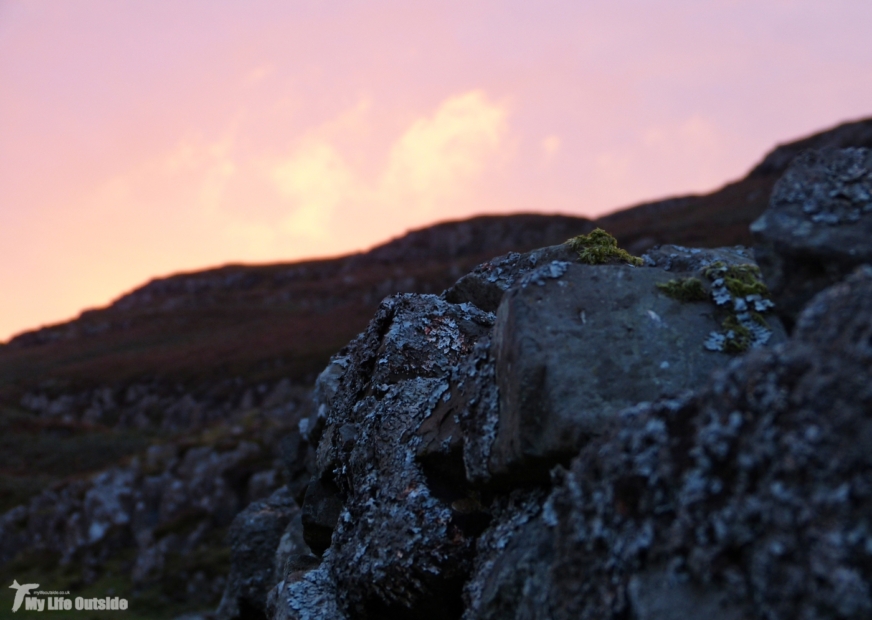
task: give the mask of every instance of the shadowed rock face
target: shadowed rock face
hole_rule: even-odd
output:
[[[0,516],[0,561],[10,581],[20,566],[99,587],[103,577],[126,579],[151,603],[206,607],[216,604],[229,573],[225,530],[239,510],[283,485],[306,510],[293,511],[274,555],[257,552],[260,578],[238,570],[228,586],[251,585],[239,614],[283,618],[543,617],[593,612],[572,596],[588,581],[621,619],[690,618],[871,617],[862,597],[870,582],[857,547],[867,524],[864,489],[866,430],[849,413],[859,399],[868,408],[864,324],[845,320],[837,294],[797,324],[790,348],[776,348],[763,367],[753,351],[740,366],[728,361],[724,392],[695,401],[715,389],[701,377],[692,396],[646,397],[653,404],[613,408],[612,427],[591,434],[557,458],[578,481],[545,472],[553,457],[509,456],[516,470],[495,479],[490,471],[495,438],[515,413],[502,406],[497,369],[504,350],[497,346],[491,316],[477,326],[439,327],[452,305],[463,315],[496,312],[506,292],[557,260],[577,267],[575,254],[562,245],[490,259],[494,254],[543,246],[602,225],[635,254],[664,241],[709,247],[751,241],[747,225],[764,211],[777,176],[807,146],[872,147],[869,121],[862,121],[779,148],[751,175],[712,194],[665,200],[590,221],[579,218],[520,215],[447,223],[411,233],[363,255],[289,265],[235,266],[157,280],[103,310],[86,312],[76,321],[32,332],[0,348],[0,419],[5,454],[0,460],[0,505],[11,510]],[[783,317],[794,322],[811,296],[850,274],[870,237],[864,228],[869,157],[856,151],[807,154],[771,207],[803,210],[774,251],[785,288],[767,271]],[[684,487],[708,445],[702,419],[713,411],[748,411],[761,436],[780,440],[773,452],[761,438],[743,439],[715,468],[709,483],[726,490],[695,505],[666,490]],[[294,433],[311,382],[333,353],[364,327],[387,293],[437,293],[472,268],[440,298],[447,306],[412,296],[382,315],[367,338],[335,357],[318,382],[318,410]],[[825,428],[813,420],[833,409],[842,443],[809,465],[802,455],[818,449],[781,436]],[[701,251],[665,246],[649,252],[645,270],[665,269],[677,278],[702,269]],[[240,519],[233,538],[235,563],[245,562],[245,550],[271,547],[281,524]],[[644,481],[658,471],[642,455],[658,451],[658,421],[666,421],[670,458],[653,464],[673,468],[660,500],[646,495]],[[590,529],[605,532],[591,550],[577,551],[579,515],[604,504],[607,492],[618,498],[608,513],[591,512]],[[772,543],[777,563],[755,542],[730,543],[709,557],[687,550],[709,548],[697,538],[711,532]],[[764,464],[753,470],[760,487],[733,492],[745,444]],[[794,244],[803,217],[827,243],[810,248]],[[754,255],[723,247],[718,254],[729,266],[749,263]],[[798,510],[795,522],[786,521],[766,492]],[[787,475],[772,480],[771,466],[817,482],[814,491]],[[460,353],[444,354],[438,335],[462,344]],[[764,413],[782,398],[790,405],[772,420]],[[534,290],[560,286],[550,274]],[[768,239],[761,239],[757,254],[765,265]],[[717,517],[723,504],[740,517]],[[518,444],[544,436],[524,431]],[[777,538],[793,531],[800,545]],[[156,432],[161,444],[143,453]],[[600,558],[597,543],[615,551]],[[684,530],[673,525],[680,506]],[[856,367],[831,360],[854,358]],[[554,342],[575,353],[567,339]],[[641,468],[627,479],[630,462]],[[623,522],[625,534],[609,536]]]
[[[299,515],[299,510],[286,488],[275,492],[267,499],[252,503],[235,518],[229,532],[232,567],[227,586],[217,613],[218,620],[222,620],[259,614],[265,618],[267,594],[275,578],[275,553],[289,524]],[[300,553],[303,549],[298,535],[292,545]]]
[[[663,614],[640,617],[672,617],[685,608],[658,591],[663,580],[687,584],[701,600],[734,602],[711,616],[699,611],[687,617],[734,618],[738,605],[746,618],[865,618],[872,612],[868,550],[872,545],[872,459],[872,423],[869,406],[872,401],[872,315],[872,271],[866,266],[845,282],[823,292],[800,316],[793,340],[735,361],[693,395],[625,411],[615,434],[586,446],[550,497],[557,558],[552,566],[554,618],[616,618],[633,611],[633,606],[664,609]]]
[[[872,149],[852,148],[841,150],[832,149],[807,152],[795,161],[775,186],[768,211],[752,224],[751,230],[755,238],[755,253],[785,320],[792,325],[800,308],[816,293],[843,278],[857,266],[872,261]]]
[[[643,266],[581,264],[561,246],[489,260],[440,296],[407,294],[387,298],[365,332],[337,354],[319,379],[312,416],[301,425],[314,448],[315,476],[303,501],[301,526],[306,540],[319,540],[321,559],[308,554],[288,555],[266,606],[273,619],[307,619],[730,620],[857,619],[872,617],[872,323],[872,267],[865,265],[816,295],[806,306],[781,309],[797,319],[790,339],[772,315],[766,317],[768,340],[749,336],[750,350],[719,351],[713,336],[763,318],[772,306],[749,251],[739,247],[704,250],[665,246],[646,254]],[[852,254],[850,233],[841,250]],[[856,157],[849,152],[818,157]]]
[[[334,485],[343,505],[319,571],[334,584],[339,606],[361,617],[380,617],[389,614],[419,618],[450,618],[460,608],[460,588],[468,567],[474,538],[466,531],[453,497],[443,496],[415,459],[419,427],[431,414],[447,391],[449,374],[493,323],[493,316],[468,304],[452,305],[434,296],[402,295],[386,299],[368,330],[339,354],[344,370],[325,373],[318,390],[324,400],[316,404],[323,428],[317,450],[318,479],[310,487]],[[309,596],[314,585],[293,588],[290,607],[311,608],[311,601],[292,597]],[[319,494],[307,493],[303,513],[321,513]]]
[[[494,337],[500,417],[488,467],[493,475],[530,476],[541,462],[543,475],[555,463],[571,457],[586,440],[602,431],[618,411],[636,403],[694,388],[731,357],[728,353],[707,350],[703,345],[711,333],[721,328],[716,306],[709,301],[683,302],[670,298],[656,287],[686,273],[621,265],[585,265],[554,262],[530,274],[506,293],[498,311]],[[719,259],[717,250],[706,252],[709,264]]]

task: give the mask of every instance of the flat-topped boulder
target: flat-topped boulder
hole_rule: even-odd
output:
[[[748,339],[746,347],[784,340],[784,332],[776,320],[768,322],[742,298],[714,301],[723,285],[721,273],[744,257],[729,251],[698,251],[682,259],[683,247],[670,252],[678,268],[696,267],[695,271],[672,271],[659,267],[636,267],[629,265],[592,265],[555,261],[529,273],[507,291],[498,309],[492,347],[499,398],[499,418],[486,468],[492,476],[542,476],[551,466],[573,456],[592,436],[598,435],[620,409],[664,396],[673,396],[700,385],[714,370],[727,364],[732,356],[728,346],[715,346],[718,337],[728,342],[725,330],[738,315],[755,315],[748,319],[767,332],[756,340]],[[699,296],[686,298],[672,289],[689,280]],[[648,263],[664,262],[664,256],[654,256]],[[745,257],[746,270],[754,267]]]

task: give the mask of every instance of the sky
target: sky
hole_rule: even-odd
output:
[[[265,263],[356,252],[434,222],[486,214],[538,212],[596,216],[644,201],[714,189],[745,174],[773,146],[846,121],[872,116],[872,3],[867,0],[536,0],[345,1],[337,0],[0,0],[0,342],[21,331],[73,318],[83,309],[102,306],[154,277],[232,263]]]

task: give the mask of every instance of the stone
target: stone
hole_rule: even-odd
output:
[[[288,610],[285,599],[289,585],[302,579],[306,572],[318,568],[322,560],[311,553],[303,538],[303,528],[300,510],[290,520],[276,548],[274,558],[274,575],[272,581],[276,585],[268,591],[266,605],[266,617],[271,618],[287,618]]]
[[[302,517],[303,537],[306,543],[316,555],[321,555],[330,546],[332,535],[343,506],[337,486],[328,479],[313,478],[306,491],[302,506]]]
[[[633,620],[745,620],[744,610],[730,602],[725,593],[717,588],[690,583],[685,579],[670,574],[669,570],[661,568],[648,570],[631,578],[628,585],[628,597]]]
[[[730,355],[703,347],[720,322],[719,309],[710,301],[683,303],[664,294],[657,286],[674,278],[677,272],[653,267],[638,268],[627,265],[585,265],[555,261],[530,272],[506,292],[497,314],[492,346],[499,399],[499,420],[486,467],[492,476],[508,478],[514,483],[520,478],[547,479],[548,469],[556,463],[566,463],[588,440],[601,432],[618,411],[635,404],[696,387],[715,369],[728,363]],[[773,329],[773,343],[784,337],[777,324]],[[709,265],[720,254],[708,251]]]
[[[872,262],[872,150],[864,148],[811,150],[797,157],[773,189],[769,209],[750,226],[755,242],[755,256],[777,304],[777,311],[790,328],[804,306],[816,293],[842,279],[860,264]]]
[[[496,501],[491,510],[493,521],[490,526],[477,540],[475,565],[470,579],[464,587],[465,612],[462,620],[547,620],[551,618],[548,596],[551,582],[550,568],[554,555],[554,533],[542,514],[546,493],[538,491],[516,491]]]
[[[236,516],[230,529],[231,559],[231,569],[223,597],[216,613],[218,620],[228,620],[247,617],[256,612],[265,614],[268,593],[275,585],[275,552],[288,525],[300,512],[286,488],[281,488],[266,499],[254,502]]]
[[[588,444],[558,481],[549,499],[555,526],[555,558],[552,565],[549,599],[556,619],[649,618],[770,618],[774,620],[825,618],[867,618],[872,612],[872,570],[867,560],[872,544],[872,422],[869,417],[872,389],[872,269],[862,266],[844,281],[817,295],[800,315],[792,339],[773,348],[756,350],[727,364],[695,392],[623,410],[611,431]]]
[[[478,265],[473,271],[462,277],[451,287],[443,293],[443,298],[452,303],[470,303],[488,312],[496,312],[503,295],[520,277],[543,264],[555,261],[573,261],[577,259],[577,253],[565,244],[550,246],[522,254],[510,253]]]
[[[451,486],[429,476],[416,457],[419,443],[426,433],[420,430],[445,397],[451,372],[493,325],[493,316],[468,303],[452,304],[433,295],[398,295],[385,299],[366,331],[335,356],[345,367],[330,380],[335,389],[322,389],[313,406],[323,414],[323,430],[318,441],[315,463],[317,481],[333,483],[343,504],[320,565],[287,586],[287,617],[329,617],[335,611],[361,618],[378,618],[393,615],[439,620],[457,617],[462,609],[461,588],[469,569],[474,536],[482,526],[470,526],[468,516],[475,511],[475,502],[458,492],[442,493]],[[310,502],[307,492],[304,515]]]

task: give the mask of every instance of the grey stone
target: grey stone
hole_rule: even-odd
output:
[[[287,618],[288,608],[285,599],[289,585],[302,579],[306,572],[318,568],[322,560],[311,553],[303,538],[303,529],[300,510],[290,520],[277,546],[274,557],[274,574],[272,582],[276,584],[268,593],[266,603],[266,617],[271,618]]]
[[[303,537],[306,543],[316,554],[321,555],[330,546],[332,535],[343,506],[339,490],[331,480],[327,479],[314,478],[310,483],[306,491],[302,506],[302,517]]]
[[[625,618],[765,618],[774,620],[859,619],[872,615],[872,569],[867,561],[872,542],[872,424],[869,417],[872,388],[872,269],[864,266],[845,280],[816,296],[801,315],[792,339],[775,347],[754,351],[719,370],[696,392],[624,410],[611,432],[586,445],[550,496],[556,533],[549,596],[555,619],[594,620]]]
[[[872,150],[864,148],[849,148],[840,150],[830,149],[806,152],[795,160],[774,188],[768,210],[750,226],[755,240],[755,255],[776,302],[777,310],[790,327],[805,304],[818,292],[843,278],[860,264],[872,262]]]
[[[755,264],[754,254],[750,249],[740,246],[713,249],[703,248],[690,248],[668,244],[655,247],[642,256],[647,266],[656,267],[669,271],[681,273],[698,273],[718,260],[728,265]]]
[[[443,298],[452,303],[470,303],[488,312],[495,312],[503,295],[521,276],[542,265],[554,261],[573,261],[577,259],[577,253],[562,244],[543,248],[522,254],[512,253],[487,261],[476,267],[473,271],[459,279],[454,285],[443,293]]]
[[[731,603],[726,593],[717,587],[700,585],[670,574],[669,569],[650,569],[631,578],[628,585],[628,596],[633,620],[745,620],[746,616],[742,608]]]
[[[464,587],[465,609],[463,620],[546,620],[552,618],[548,596],[551,581],[549,571],[554,555],[554,533],[552,527],[547,524],[542,512],[545,495],[542,491],[524,492],[516,491],[496,501],[492,508],[493,522],[477,541],[475,566],[470,579]]]
[[[282,488],[266,499],[252,503],[235,518],[230,528],[231,568],[224,595],[216,613],[218,620],[228,620],[247,617],[254,612],[265,613],[269,591],[275,586],[275,554],[288,525],[300,511],[287,489]]]
[[[711,332],[720,328],[716,307],[708,301],[683,303],[667,296],[655,286],[674,278],[676,273],[656,268],[639,268],[623,265],[597,265],[567,264],[563,276],[551,277],[550,265],[531,272],[507,292],[499,308],[493,338],[496,378],[499,394],[499,422],[487,465],[492,476],[544,477],[553,464],[570,459],[587,440],[601,432],[618,411],[631,405],[696,387],[714,370],[730,361],[727,354],[707,350],[702,346]]]
[[[452,304],[431,295],[399,295],[385,299],[367,330],[336,356],[348,363],[333,381],[336,389],[319,397],[314,406],[324,412],[323,430],[317,446],[316,473],[321,481],[332,480],[344,503],[320,565],[286,588],[288,617],[319,617],[334,610],[361,618],[378,618],[393,615],[439,620],[459,616],[461,587],[470,565],[474,534],[463,520],[475,511],[473,501],[440,480],[430,478],[417,458],[417,449],[426,432],[420,430],[448,393],[448,380],[456,366],[493,325],[493,316],[468,303]]]

